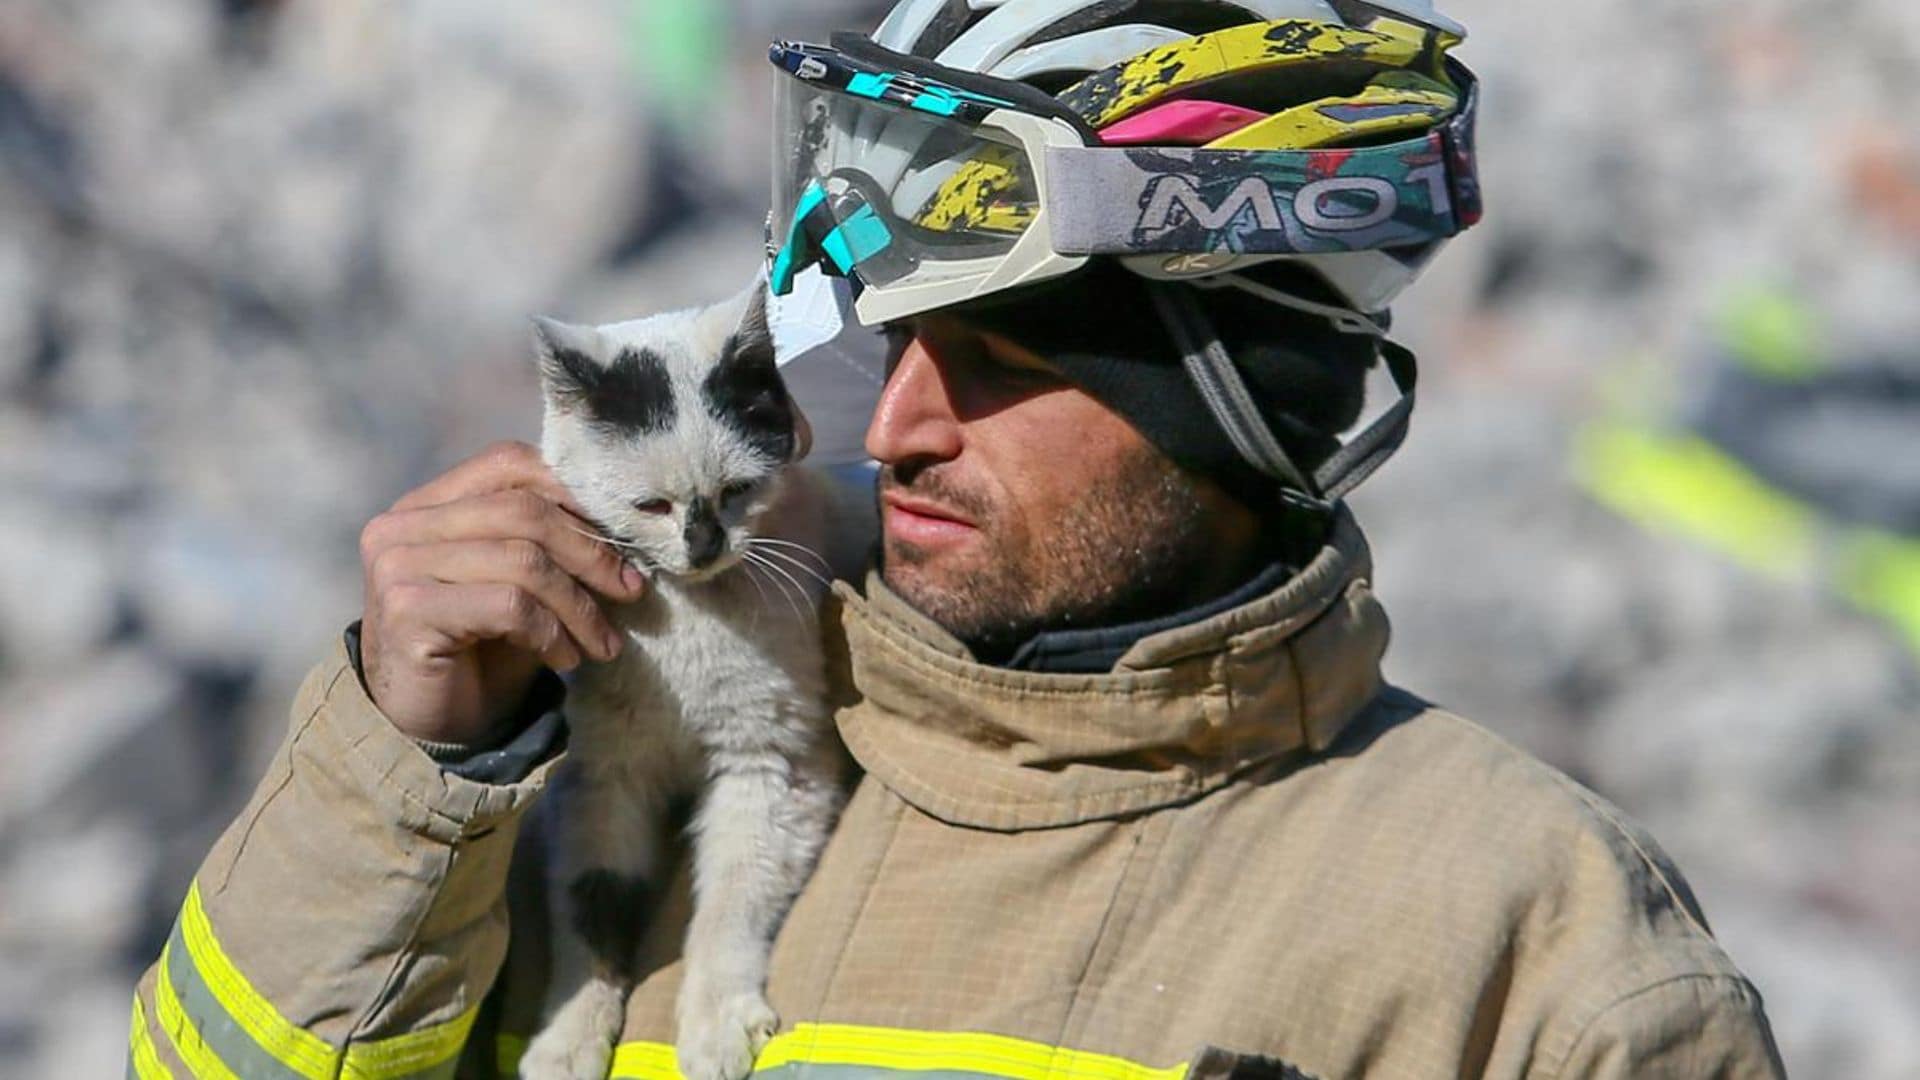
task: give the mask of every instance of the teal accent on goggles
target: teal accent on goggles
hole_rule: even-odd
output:
[[[829,212],[827,189],[818,180],[808,184],[794,208],[791,227],[768,275],[773,294],[787,296],[799,271],[816,263],[824,263],[840,275],[857,281],[856,267],[891,248],[894,236],[881,216],[855,192],[842,197],[839,215]]]

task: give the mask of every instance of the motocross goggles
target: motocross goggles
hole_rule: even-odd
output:
[[[1197,278],[1284,256],[1311,263],[1362,251],[1403,257],[1408,281],[1438,244],[1478,221],[1481,204],[1471,139],[1479,95],[1470,71],[1448,58],[1445,71],[1459,89],[1460,107],[1451,118],[1416,137],[1381,145],[1307,151],[1105,144],[1085,119],[1049,95],[1022,83],[957,70],[886,50],[856,35],[836,35],[833,47],[776,42],[769,57],[789,77],[778,80],[773,204],[768,237],[771,288],[784,295],[797,272],[814,265],[853,280],[859,321],[876,325],[1070,273],[1095,256],[1112,256],[1151,278]],[[1382,309],[1404,280],[1347,289],[1361,311]]]

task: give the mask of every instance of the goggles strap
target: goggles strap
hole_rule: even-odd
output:
[[[1151,281],[1148,293],[1181,354],[1186,371],[1210,412],[1245,461],[1263,473],[1280,481],[1289,490],[1321,504],[1316,487],[1291,459],[1264,420],[1212,324],[1193,293],[1179,284]]]
[[[1416,357],[1410,350],[1394,342],[1382,339],[1379,344],[1381,354],[1400,396],[1391,407],[1359,434],[1349,440],[1316,471],[1315,478],[1329,501],[1342,498],[1370,476],[1398,450],[1407,436],[1414,405],[1418,371]]]
[[[1312,509],[1325,511],[1378,470],[1405,443],[1416,398],[1417,360],[1410,350],[1381,336],[1379,350],[1400,396],[1389,409],[1341,447],[1309,477],[1300,470],[1273,435],[1195,294],[1177,283],[1151,281],[1148,293],[1182,356],[1185,369],[1208,408],[1244,460],[1283,485],[1283,496]]]

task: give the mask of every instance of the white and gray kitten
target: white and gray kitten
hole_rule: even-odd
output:
[[[778,1024],[763,992],[771,939],[808,874],[841,806],[841,751],[831,732],[816,608],[826,583],[819,553],[836,543],[832,493],[825,477],[793,466],[808,435],[775,365],[761,286],[725,304],[595,328],[537,320],[545,407],[543,456],[595,522],[653,582],[641,601],[611,610],[629,645],[616,661],[582,667],[570,690],[571,775],[559,807],[554,979],[543,1027],[521,1061],[523,1077],[601,1080],[621,1029],[650,897],[660,885],[669,804],[698,795],[693,823],[694,911],[684,947],[684,979],[677,1006],[679,1066],[689,1080],[740,1080]]]

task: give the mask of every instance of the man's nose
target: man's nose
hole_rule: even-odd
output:
[[[959,455],[962,444],[960,427],[938,360],[921,340],[916,338],[908,344],[888,377],[866,434],[865,447],[871,457],[884,464],[901,464],[920,457],[947,461]]]

